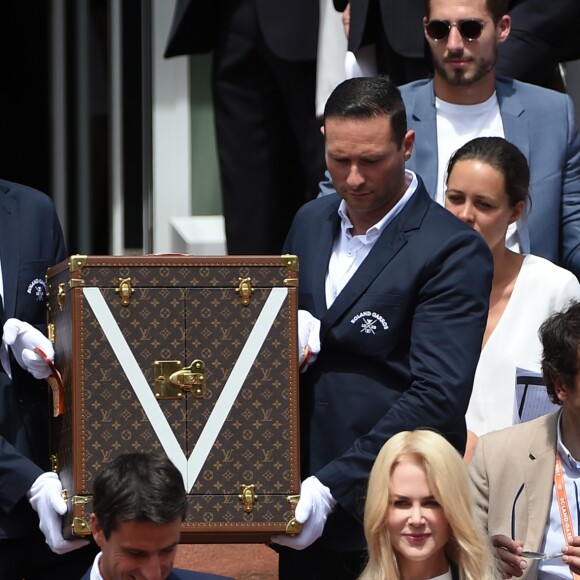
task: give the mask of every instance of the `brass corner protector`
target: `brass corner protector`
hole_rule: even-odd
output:
[[[292,536],[299,534],[302,530],[302,526],[293,516],[287,524],[285,532],[289,535]],[[290,495],[286,497],[286,498],[290,505],[293,511],[294,511],[298,502],[300,498],[300,495]]]
[[[293,271],[298,272],[299,268],[298,261],[298,256],[296,255],[289,254],[285,254],[280,257],[285,261],[286,267]]]
[[[69,257],[69,268],[72,273],[81,269],[85,266],[87,259],[87,255],[73,255]]]
[[[302,524],[298,523],[295,518],[292,518],[287,524],[285,531],[287,535],[293,536],[298,535],[302,530]]]
[[[89,522],[83,519],[78,517],[74,517],[72,523],[72,531],[75,536],[81,536],[81,537],[90,535],[91,533]]]

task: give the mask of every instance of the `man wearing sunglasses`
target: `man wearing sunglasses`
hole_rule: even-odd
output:
[[[580,276],[580,143],[572,101],[567,95],[495,75],[499,47],[509,36],[511,25],[508,0],[429,0],[423,23],[424,33],[432,53],[434,72],[433,79],[420,80],[400,87],[407,111],[409,128],[416,132],[415,148],[406,167],[421,175],[428,191],[438,202],[443,203],[445,170],[451,154],[470,139],[480,136],[501,136],[512,142],[527,156],[531,172],[531,205],[520,220],[509,228],[506,243],[513,250],[542,256]],[[321,182],[322,195],[333,191],[330,182]]]
[[[527,157],[531,172],[531,206],[521,219],[508,230],[507,246],[515,250],[542,256],[580,275],[580,143],[572,101],[567,95],[511,79],[495,76],[498,47],[508,38],[511,22],[508,13],[508,0],[430,0],[423,23],[425,35],[433,55],[434,79],[413,82],[400,87],[407,109],[409,127],[416,131],[415,151],[407,166],[422,176],[428,190],[439,202],[443,204],[445,171],[450,155],[470,139],[480,136],[501,136],[514,143]]]
[[[578,418],[580,403],[580,303],[571,303],[564,311],[552,314],[541,326],[539,333],[543,347],[542,370],[550,400],[562,407],[558,411],[524,423],[486,434],[478,439],[475,455],[469,467],[478,512],[493,543],[504,578],[521,577],[527,580],[551,580],[577,578],[580,573],[580,505],[579,501],[580,479],[580,422]]]

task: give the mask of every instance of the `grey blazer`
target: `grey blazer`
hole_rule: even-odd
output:
[[[580,138],[577,128],[573,104],[569,96],[533,85],[506,78],[498,78],[496,82],[497,96],[506,139],[515,144],[528,159],[531,173],[531,213],[518,224],[523,252],[536,254],[570,270],[580,278]],[[435,97],[432,80],[421,80],[400,87],[407,111],[408,127],[416,132],[415,148],[407,167],[421,175],[428,190],[433,196],[436,190],[438,159],[435,144],[437,138]]]

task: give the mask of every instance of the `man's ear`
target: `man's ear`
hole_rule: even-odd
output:
[[[428,23],[428,19],[425,15],[425,17],[423,17],[422,25],[423,23],[423,30],[424,36],[427,41],[430,39],[427,33],[426,28],[426,27]]]
[[[95,514],[91,512],[90,519],[90,527],[92,535],[95,541],[100,548],[103,549],[103,546],[106,540],[102,529]]]
[[[553,376],[552,381],[557,398],[562,404],[567,398],[567,391],[565,386],[562,380],[559,376]]]
[[[321,125],[320,130],[321,133],[324,137],[325,133],[325,129],[324,125]]]
[[[502,16],[498,24],[497,29],[497,35],[498,43],[502,43],[508,38],[511,28],[511,20],[510,16],[506,14]]]
[[[406,162],[410,159],[414,145],[415,139],[415,130],[408,130],[403,140],[404,158]]]

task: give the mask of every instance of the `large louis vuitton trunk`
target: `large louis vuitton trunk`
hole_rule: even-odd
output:
[[[49,327],[55,347],[56,365],[62,375],[64,402],[51,424],[51,458],[65,488],[69,510],[64,533],[67,538],[89,534],[92,478],[105,463],[127,450],[163,450],[181,471],[188,494],[188,513],[182,529],[182,542],[264,542],[274,533],[300,531],[292,516],[299,491],[298,390],[297,332],[296,325],[298,270],[296,257],[202,257],[169,255],[135,257],[75,256],[48,270]]]

